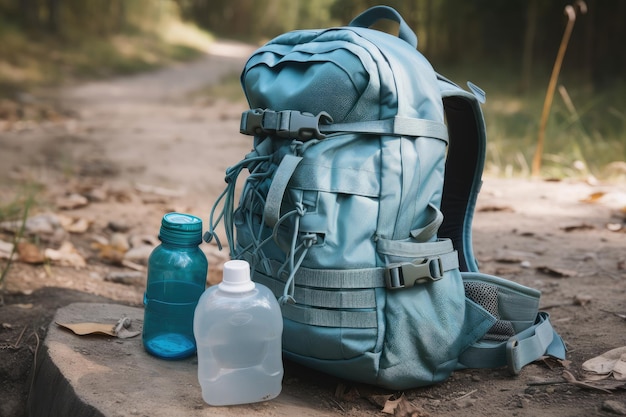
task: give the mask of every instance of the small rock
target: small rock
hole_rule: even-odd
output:
[[[107,226],[108,228],[114,232],[119,232],[123,233],[127,232],[130,228],[130,227],[127,223],[117,220],[119,221],[110,221]]]
[[[110,246],[120,252],[126,252],[130,249],[130,245],[127,236],[121,233],[114,233],[111,237],[109,242]]]
[[[30,217],[26,220],[25,227],[26,232],[30,234],[43,235],[51,235],[58,229],[62,227],[57,216],[51,213],[45,213]],[[22,227],[21,221],[6,221],[1,223],[0,224],[0,228],[5,231],[12,233],[14,233]]]
[[[614,414],[621,415],[626,415],[626,406],[625,404],[618,401],[612,400],[607,400],[603,402],[602,406],[602,410],[610,412]]]
[[[13,243],[7,242],[0,240],[0,259],[8,259],[13,251]]]
[[[57,199],[56,204],[59,209],[69,210],[83,207],[87,206],[89,202],[87,198],[79,194],[74,193],[67,196]]]
[[[87,199],[92,202],[103,202],[107,200],[109,195],[108,188],[104,187],[98,187],[100,188],[95,188],[88,191],[86,194]]]
[[[148,259],[154,248],[153,246],[145,245],[140,246],[132,248],[125,253],[124,258],[126,260],[144,265],[147,265]]]
[[[129,239],[131,247],[137,247],[146,245],[154,247],[158,246],[160,243],[159,238],[156,236],[148,234],[141,235],[131,235]]]

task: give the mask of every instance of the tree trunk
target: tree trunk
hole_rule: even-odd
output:
[[[538,13],[538,0],[530,0],[528,4],[524,40],[522,60],[522,70],[519,87],[520,93],[526,93],[531,85],[533,68],[533,58],[534,42],[536,34],[536,30]]]

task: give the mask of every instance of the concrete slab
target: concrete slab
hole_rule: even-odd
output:
[[[139,416],[153,417],[194,416],[305,416],[316,417],[333,415],[314,398],[304,398],[283,384],[283,391],[276,399],[262,403],[225,407],[212,407],[203,402],[197,376],[197,361],[196,357],[180,361],[164,361],[146,354],[141,341],[141,336],[125,339],[97,335],[79,336],[54,324],[58,322],[66,323],[93,322],[114,323],[123,316],[131,317],[133,325],[129,330],[140,330],[143,323],[143,309],[113,304],[85,303],[74,303],[57,311],[42,347],[38,351],[33,383],[28,406],[31,417],[71,416],[100,417]]]

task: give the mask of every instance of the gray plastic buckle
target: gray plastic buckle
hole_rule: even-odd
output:
[[[281,137],[288,138],[297,138],[302,141],[306,141],[314,138],[319,139],[323,139],[326,137],[319,129],[320,124],[329,124],[333,121],[331,117],[328,113],[322,111],[317,116],[310,113],[285,110],[287,111],[280,111],[276,134]]]
[[[240,133],[254,136],[263,133],[263,122],[265,111],[262,109],[258,108],[243,112],[242,115],[240,125]]]
[[[385,272],[386,288],[391,289],[409,288],[417,285],[440,280],[443,276],[444,272],[442,261],[439,257],[433,257],[419,263],[415,262],[399,263],[390,265]]]

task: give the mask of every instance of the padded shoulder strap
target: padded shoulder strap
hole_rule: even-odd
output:
[[[472,222],[475,205],[482,181],[481,178],[484,165],[486,142],[485,124],[479,101],[484,102],[484,93],[476,86],[469,84],[474,94],[467,92],[442,76],[437,75],[443,100],[449,135],[449,148],[446,162],[444,184],[441,207],[444,217],[444,221],[439,232],[440,237],[450,238],[459,254],[460,267],[461,271],[474,272],[479,270],[473,253],[472,242]]]

